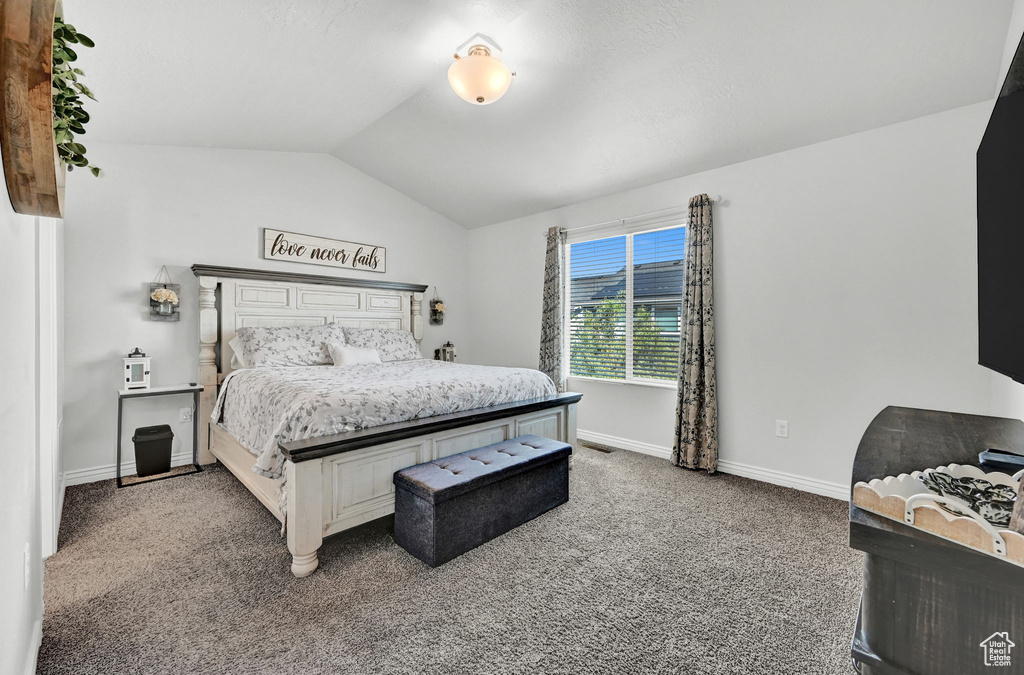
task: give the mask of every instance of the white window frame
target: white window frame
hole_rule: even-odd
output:
[[[630,229],[624,228],[618,231],[610,231],[603,229],[591,236],[571,237],[565,248],[566,269],[564,295],[566,299],[563,309],[564,317],[564,349],[567,379],[618,385],[632,385],[677,390],[677,381],[671,381],[633,377],[633,285],[634,281],[633,256],[633,240],[636,235],[688,226],[685,216],[662,221],[658,227],[650,227],[643,229]],[[571,256],[572,244],[617,237],[626,236],[626,306],[625,310],[627,323],[626,338],[626,375],[624,379],[604,378],[589,376],[580,376],[571,374],[571,347],[570,340],[571,310],[571,277],[572,273]],[[680,302],[680,315],[682,318],[682,304],[686,286],[684,281]]]

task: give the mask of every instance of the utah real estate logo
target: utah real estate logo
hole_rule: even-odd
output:
[[[1009,638],[1007,631],[993,633],[990,637],[979,643],[984,652],[984,666],[1003,666],[1007,667],[1011,665],[1011,649],[1016,646]]]

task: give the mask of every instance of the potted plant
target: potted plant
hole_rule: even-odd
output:
[[[93,41],[64,20],[61,0],[1,0],[0,5],[0,25],[7,27],[0,45],[0,78],[4,83],[4,98],[7,104],[0,107],[0,152],[9,197],[14,210],[21,214],[61,218],[64,214],[65,173],[71,168],[88,167],[97,175],[100,169],[89,165],[84,146],[75,139],[85,131],[89,116],[82,105],[83,98],[93,98],[92,92],[80,81],[84,72],[74,66],[79,47],[93,47]]]
[[[90,89],[79,80],[85,74],[81,69],[71,66],[77,59],[77,52],[70,46],[73,44],[90,48],[96,46],[88,36],[81,33],[71,24],[65,22],[58,8],[53,27],[52,58],[53,125],[57,149],[60,159],[70,171],[77,167],[88,167],[94,176],[100,176],[100,167],[90,166],[85,154],[87,150],[85,146],[75,141],[75,134],[85,134],[85,126],[90,120],[89,114],[85,111],[82,100],[83,96],[96,100]]]

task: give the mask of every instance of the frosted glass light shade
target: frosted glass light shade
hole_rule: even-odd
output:
[[[457,58],[448,71],[448,79],[453,89],[463,100],[478,105],[487,105],[497,100],[507,92],[511,82],[512,74],[508,67],[499,59],[490,54],[490,49],[478,45],[471,48],[469,54],[463,58]]]

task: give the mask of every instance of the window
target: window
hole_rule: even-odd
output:
[[[685,249],[685,227],[671,228],[575,243],[569,246],[569,376],[632,381],[670,381],[677,378]]]

